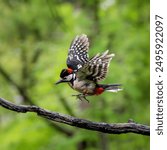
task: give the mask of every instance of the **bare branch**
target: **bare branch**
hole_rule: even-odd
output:
[[[61,123],[66,124],[77,127],[90,130],[97,131],[105,133],[113,134],[132,133],[140,134],[149,136],[150,134],[150,130],[149,126],[144,125],[135,123],[134,122],[126,123],[114,123],[110,124],[102,122],[93,122],[88,120],[82,119],[67,115],[61,114],[56,112],[52,112],[41,108],[37,106],[19,105],[14,104],[2,98],[0,98],[0,104],[1,106],[10,110],[22,113],[30,112],[34,112],[38,115],[49,120],[50,120]]]
[[[25,102],[31,105],[35,105],[31,98],[28,94],[26,88],[28,88],[24,86],[16,83],[15,81],[5,69],[0,65],[0,76],[1,74],[3,78],[10,84],[15,87],[18,92],[22,97],[24,102]],[[68,136],[72,136],[74,133],[71,131],[65,128],[63,128],[55,123],[50,121],[51,120],[45,120],[47,124],[48,124],[55,129],[60,132],[63,133]],[[21,83],[23,83],[22,81]]]

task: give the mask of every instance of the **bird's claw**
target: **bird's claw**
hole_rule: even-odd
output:
[[[86,100],[89,104],[89,100],[85,97],[87,96],[83,94],[76,94],[78,95],[73,95],[71,96],[76,96],[76,98],[82,101],[82,100]]]

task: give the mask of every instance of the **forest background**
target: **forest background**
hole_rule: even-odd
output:
[[[150,95],[149,48],[149,15],[149,1],[129,0],[29,0],[1,0],[0,7],[0,96],[17,104],[24,104],[37,105],[46,109],[94,121],[111,123],[126,122],[131,118],[136,122],[149,125],[150,115],[149,103]],[[130,133],[132,134],[111,135],[77,128],[57,123],[55,124],[46,120],[39,118],[34,114],[18,114],[0,107],[0,150],[28,150],[59,150],[66,149],[71,150],[75,149],[82,150],[92,150],[96,149],[107,150],[107,149],[114,150],[149,150],[149,137]],[[116,93],[106,93],[97,97],[89,97],[89,103],[77,100],[70,95],[77,94],[66,83],[55,87],[54,83],[59,79],[59,75],[62,68],[66,68],[66,61],[68,49],[73,38],[82,33],[87,34],[90,42],[90,49],[89,53],[90,57],[94,56],[97,52],[102,52],[108,49],[115,55],[110,65],[108,76],[102,83],[121,83],[123,87],[123,91]]]

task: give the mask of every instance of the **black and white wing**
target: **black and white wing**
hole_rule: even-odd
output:
[[[77,74],[78,77],[83,79],[84,78],[90,80],[96,81],[96,82],[101,80],[105,78],[108,70],[109,64],[111,60],[114,56],[114,54],[108,54],[108,50],[106,51],[102,54],[101,55],[99,54],[96,55],[92,58],[80,69],[79,70]]]
[[[77,36],[75,37],[70,46],[68,53],[67,64],[68,68],[70,68],[74,70],[77,70],[81,68],[84,64],[88,62],[88,54],[87,54],[89,47],[89,42],[87,36],[83,34],[84,35]]]

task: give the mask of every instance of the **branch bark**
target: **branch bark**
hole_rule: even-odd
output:
[[[58,113],[56,112],[52,112],[48,110],[43,109],[37,106],[19,105],[17,105],[6,100],[2,98],[0,98],[0,105],[5,108],[13,111],[22,113],[33,112],[37,114],[37,115],[47,119],[50,120],[61,123],[89,130],[97,131],[105,133],[113,134],[132,133],[140,134],[149,136],[150,134],[150,130],[149,126],[136,123],[132,122],[128,123],[112,123],[112,124],[101,122],[93,122],[88,120],[82,119],[67,115]]]

